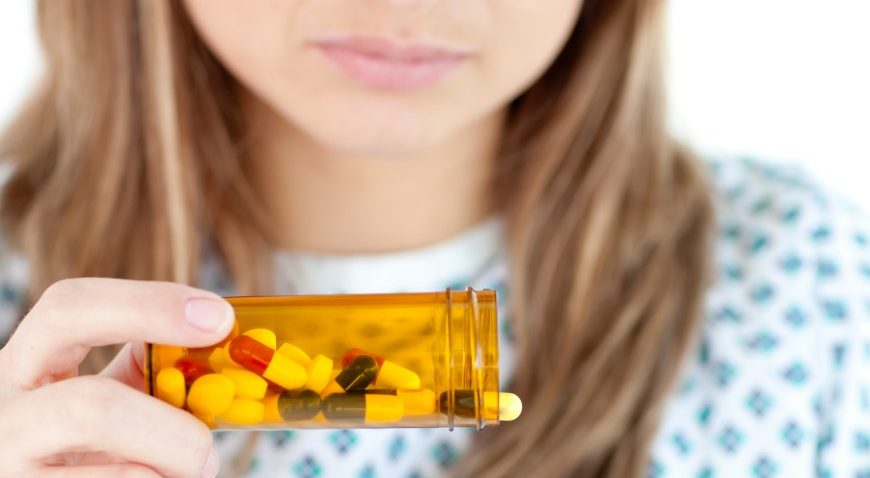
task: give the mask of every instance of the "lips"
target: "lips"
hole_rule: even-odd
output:
[[[365,86],[377,89],[399,91],[410,91],[432,86],[443,80],[460,67],[471,57],[470,53],[465,51],[424,44],[404,44],[384,39],[367,37],[349,37],[318,42],[314,43],[323,55],[349,78]]]

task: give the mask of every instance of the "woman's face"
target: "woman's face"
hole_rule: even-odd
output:
[[[451,135],[505,106],[543,73],[561,49],[575,22],[583,0],[185,0],[186,8],[202,38],[230,72],[258,98],[301,131],[330,148],[361,155],[406,154],[448,140]]]

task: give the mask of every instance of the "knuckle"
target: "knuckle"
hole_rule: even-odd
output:
[[[42,293],[40,301],[46,301],[50,302],[54,300],[67,298],[75,294],[82,289],[83,283],[87,279],[77,278],[65,278],[57,281],[48,286]]]
[[[59,319],[64,308],[77,296],[84,290],[84,282],[88,279],[79,279],[62,279],[52,284],[45,289],[31,312],[38,316],[43,320],[60,323]]]

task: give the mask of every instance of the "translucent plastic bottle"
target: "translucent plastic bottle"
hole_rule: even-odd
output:
[[[222,342],[212,347],[190,348],[153,344],[146,345],[145,364],[146,391],[167,402],[188,410],[213,428],[269,429],[276,428],[470,427],[480,428],[516,418],[522,407],[516,395],[499,392],[496,292],[489,290],[476,291],[471,289],[425,293],[227,298],[236,312],[235,330]]]

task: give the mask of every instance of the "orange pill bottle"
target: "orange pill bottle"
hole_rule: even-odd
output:
[[[484,427],[515,419],[522,408],[515,395],[499,392],[496,292],[489,290],[468,290],[419,293],[254,297],[231,297],[227,299],[235,310],[236,325],[226,340],[211,347],[191,348],[146,343],[144,368],[146,392],[176,406],[187,410],[214,428],[252,429],[301,428]]]

